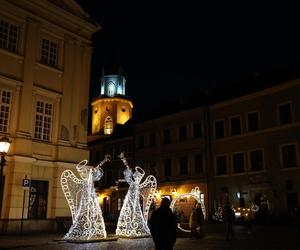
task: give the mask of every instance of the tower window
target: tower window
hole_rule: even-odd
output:
[[[114,96],[115,92],[115,86],[113,82],[110,82],[108,85],[108,93],[107,91],[108,96]]]
[[[112,134],[113,130],[113,122],[111,117],[109,116],[107,117],[106,117],[105,121],[104,130],[104,134]]]

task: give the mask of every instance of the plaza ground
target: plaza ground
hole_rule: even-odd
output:
[[[176,242],[174,249],[177,250],[191,250],[195,249],[212,250],[216,249],[229,250],[233,249],[252,250],[266,249],[279,250],[279,249],[286,250],[300,249],[299,245],[297,246],[296,230],[295,226],[268,226],[254,225],[251,232],[247,232],[243,230],[238,226],[234,227],[236,239],[226,242],[224,232],[225,228],[223,224],[210,224],[205,226],[205,236],[201,239],[191,239],[186,235],[180,235]],[[116,241],[85,243],[80,244],[76,243],[69,243],[63,240],[62,241],[63,234],[28,234],[26,235],[0,235],[0,249],[57,249],[61,250],[74,249],[96,249],[123,250],[127,249],[133,250],[137,249],[148,250],[154,249],[154,245],[151,238],[131,239],[119,239]]]

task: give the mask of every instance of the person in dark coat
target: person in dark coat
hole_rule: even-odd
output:
[[[159,208],[153,212],[151,217],[149,221],[149,226],[153,240],[154,241],[156,250],[172,250],[176,241],[177,235],[177,227],[176,216],[169,207],[171,202],[167,197],[164,197],[161,202],[161,204]]]
[[[229,202],[226,202],[224,209],[224,219],[226,226],[226,240],[228,241],[230,240],[229,236],[231,236],[233,240],[234,238],[235,240],[233,229],[233,224],[235,220],[235,214]]]

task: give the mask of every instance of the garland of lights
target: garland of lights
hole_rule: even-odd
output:
[[[203,202],[200,197],[200,191],[198,186],[197,186],[193,189],[192,189],[190,193],[186,193],[177,195],[172,201],[170,205],[171,210],[174,211],[174,207],[176,202],[181,199],[185,197],[189,198],[192,197],[201,205],[201,207],[203,214],[204,218],[206,218],[206,213],[205,206]],[[180,223],[177,224],[179,229],[185,232],[190,232],[192,231],[181,228]]]
[[[129,188],[124,200],[124,201],[117,224],[116,235],[123,237],[131,238],[138,237],[146,237],[150,236],[150,231],[147,225],[147,223],[149,208],[152,202],[157,185],[156,179],[154,176],[150,175],[146,178],[144,182],[140,184],[141,181],[145,174],[144,170],[139,167],[135,167],[135,172],[133,173],[129,166],[122,152],[119,157],[120,157],[122,161],[126,168],[123,173],[126,181],[129,185]],[[142,210],[140,202],[140,195],[143,199],[143,212]]]
[[[87,166],[88,161],[84,160],[78,163],[76,167],[79,174],[82,179],[78,179],[71,170],[65,170],[61,176],[61,185],[71,211],[72,219],[73,223],[68,232],[64,237],[64,239],[72,241],[88,241],[106,238],[106,233],[104,221],[102,215],[101,207],[100,207],[94,187],[94,181],[99,181],[103,175],[103,171],[101,167],[104,163],[110,160],[110,156],[106,155],[104,160],[95,168]]]

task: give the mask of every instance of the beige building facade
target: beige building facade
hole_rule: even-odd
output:
[[[247,95],[216,104],[209,107],[211,135],[212,140],[210,140],[212,160],[210,175],[212,176],[210,190],[215,201],[214,207],[223,206],[224,200],[228,199],[236,207],[243,206],[250,207],[254,203],[261,208],[256,215],[262,219],[269,216],[278,216],[282,214],[293,213],[295,206],[300,202],[300,164],[299,160],[300,124],[300,103],[299,99],[300,85],[300,79],[288,82]]]
[[[74,169],[77,162],[89,158],[89,152],[87,148],[87,134],[89,95],[90,67],[92,50],[91,43],[91,35],[100,30],[100,26],[94,22],[90,18],[74,0],[53,1],[39,0],[12,0],[1,1],[0,18],[0,93],[1,97],[0,128],[0,136],[7,136],[11,141],[11,146],[6,157],[7,163],[4,169],[4,178],[0,226],[0,231],[6,232],[19,231],[22,214],[24,218],[23,230],[48,230],[53,229],[55,217],[71,215],[60,186],[60,176],[62,171],[66,169]],[[24,192],[21,185],[25,175],[31,182],[31,188],[25,191],[24,210],[23,205]]]

